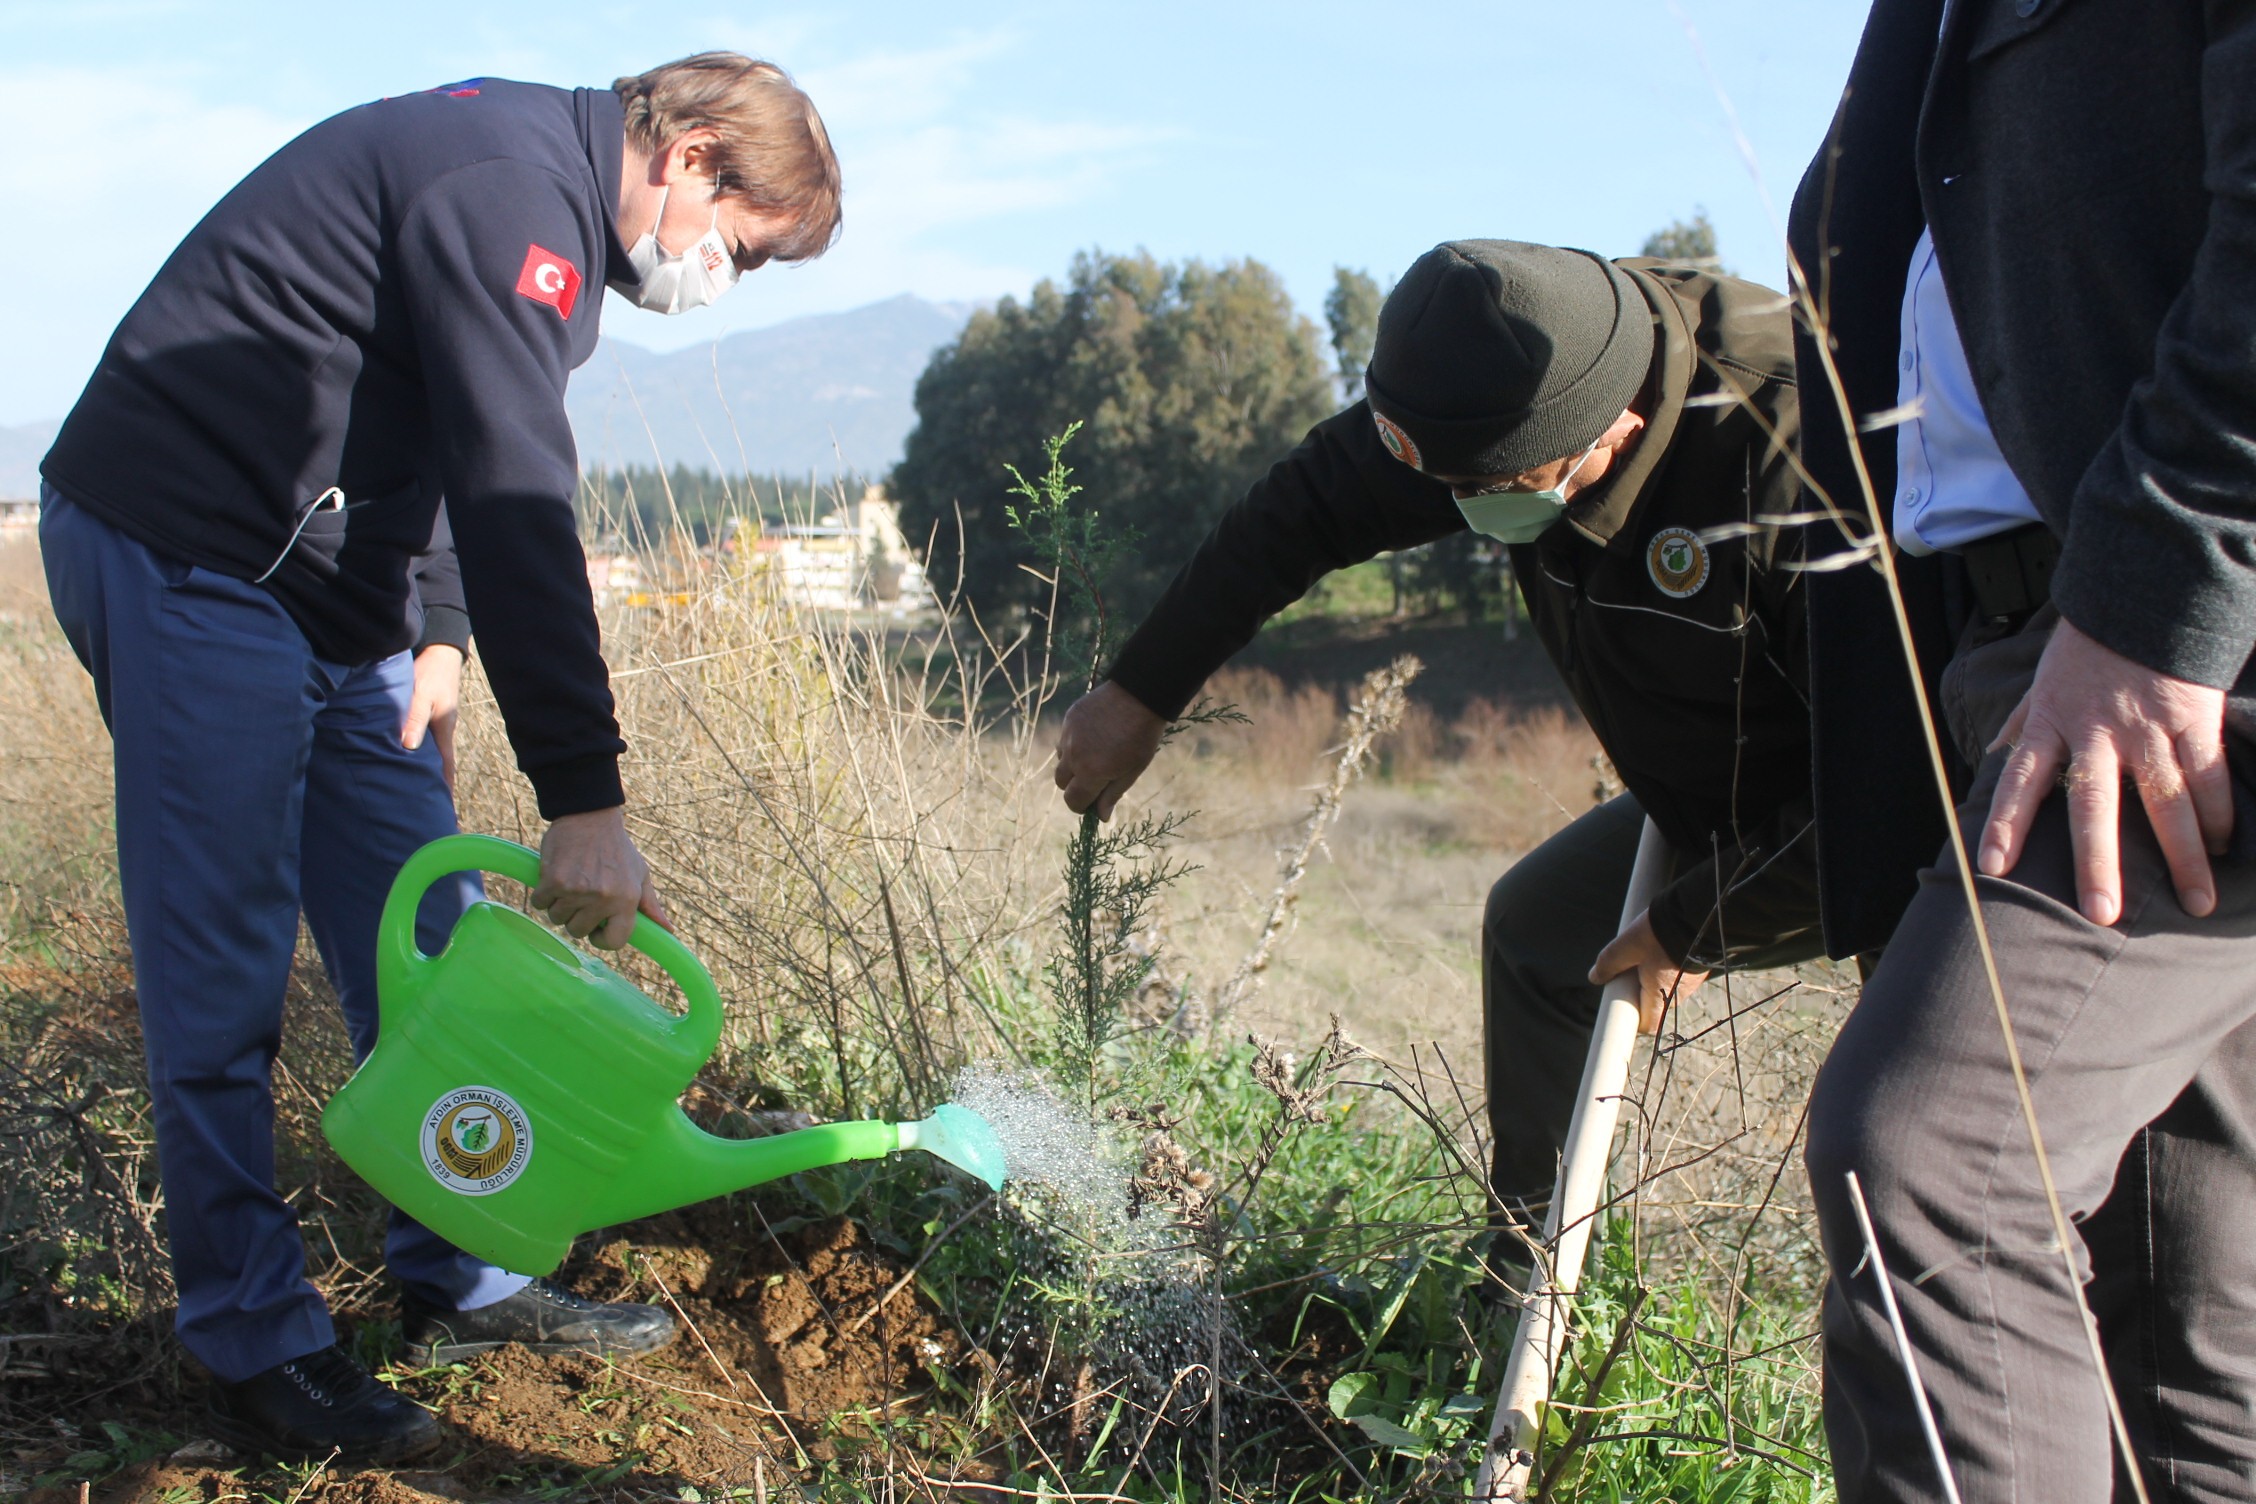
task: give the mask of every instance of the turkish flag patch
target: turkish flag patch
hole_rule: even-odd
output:
[[[569,260],[534,243],[530,245],[515,288],[518,293],[540,303],[553,307],[563,319],[570,318],[583,282],[581,273]]]

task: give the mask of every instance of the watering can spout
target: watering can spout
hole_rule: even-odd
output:
[[[590,1219],[600,1225],[621,1223],[674,1208],[689,1201],[714,1198],[808,1170],[850,1161],[882,1158],[898,1150],[920,1149],[958,1166],[999,1192],[1005,1177],[1004,1153],[990,1125],[974,1111],[947,1103],[925,1120],[899,1124],[873,1121],[833,1122],[753,1140],[724,1139],[703,1131],[678,1112],[669,1115],[646,1151],[672,1168],[662,1184],[638,1177],[623,1177],[590,1209]]]
[[[715,1198],[804,1171],[849,1161],[881,1158],[900,1147],[900,1129],[891,1123],[864,1121],[825,1124],[763,1138],[736,1140],[710,1135],[677,1111],[667,1114],[646,1148],[649,1160],[667,1165],[665,1176],[622,1176],[591,1206],[588,1215],[592,1225],[612,1225],[652,1215],[697,1201]]]
[[[941,1104],[928,1119],[898,1125],[900,1149],[920,1149],[957,1166],[1001,1193],[1007,1173],[1006,1154],[991,1124],[977,1112],[953,1103]]]

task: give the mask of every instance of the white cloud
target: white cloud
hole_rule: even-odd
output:
[[[795,72],[822,112],[841,157],[846,183],[845,232],[837,247],[809,266],[765,271],[708,317],[657,324],[643,319],[614,323],[612,333],[657,348],[675,348],[804,313],[851,307],[905,291],[938,300],[982,300],[1027,288],[1039,275],[1016,259],[977,249],[1000,239],[990,233],[995,222],[1098,199],[1121,177],[1185,136],[1181,130],[1132,122],[1043,118],[1016,107],[1006,83],[1020,43],[1011,31],[992,31],[920,50],[867,52]]]
[[[872,53],[794,73],[799,83],[814,97],[828,120],[868,132],[917,125],[949,111],[966,89],[975,68],[1006,57],[1017,41],[1009,32],[995,31],[916,51]]]
[[[1186,135],[1180,130],[1123,118],[1076,118],[1074,106],[1031,105],[1013,83],[1033,44],[1010,28],[959,33],[931,46],[902,48],[854,32],[853,23],[827,11],[698,26],[693,44],[670,28],[659,53],[719,44],[771,57],[791,68],[823,111],[843,159],[847,189],[845,238],[808,267],[766,269],[711,313],[664,321],[611,302],[605,318],[612,334],[667,349],[804,314],[853,307],[907,291],[936,300],[988,300],[1056,272],[1054,246],[1022,250],[1013,226],[1042,224],[1056,208],[1095,203]],[[0,70],[0,196],[18,233],[0,239],[0,321],[15,359],[0,364],[0,424],[60,416],[74,398],[108,334],[172,248],[219,196],[314,117],[288,115],[263,98],[221,96],[231,77],[206,59],[106,66]],[[513,53],[510,32],[481,19],[454,43],[480,60],[457,69],[536,77],[573,73],[558,60]],[[436,61],[385,66],[417,79],[456,76]],[[321,90],[290,89],[292,99],[322,99]]]

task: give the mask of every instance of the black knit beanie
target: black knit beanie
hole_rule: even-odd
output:
[[[1623,271],[1589,252],[1498,240],[1465,240],[1440,245],[1413,264],[1383,304],[1365,387],[1386,445],[1398,458],[1432,475],[1514,475],[1580,451],[1597,441],[1634,399],[1648,376],[1654,337],[1650,307]]]

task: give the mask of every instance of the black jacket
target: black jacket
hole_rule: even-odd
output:
[[[594,350],[604,281],[629,272],[615,230],[624,128],[615,94],[482,79],[356,108],[318,125],[284,147],[228,194],[177,248],[119,327],[42,466],[47,481],[72,501],[161,552],[250,580],[261,576],[324,657],[355,665],[416,643],[411,573],[431,604],[467,611],[521,766],[548,817],[620,804],[619,738],[575,524],[576,454],[563,403],[567,374]],[[432,540],[442,494],[460,563],[458,587]],[[306,511],[335,486],[347,509]]]
[[[1808,797],[1808,720],[1799,575],[1786,567],[1800,534],[1760,520],[1790,512],[1798,486],[1786,454],[1797,427],[1788,321],[1777,293],[1743,282],[1641,260],[1622,261],[1655,311],[1656,333],[1649,426],[1628,458],[1535,543],[1513,548],[1514,569],[1538,634],[1629,790],[1672,844],[1678,876],[1651,908],[1656,934],[1674,957],[1713,961],[1812,933],[1818,920]],[[1465,529],[1449,489],[1392,458],[1380,441],[1366,403],[1324,421],[1222,518],[1121,653],[1109,676],[1154,711],[1174,716],[1263,623],[1329,571]],[[1655,548],[1721,527],[1733,534],[1698,541],[1699,582],[1657,569]]]
[[[467,655],[472,632],[461,584],[459,557],[454,548],[451,528],[443,502],[434,517],[433,535],[428,548],[410,567],[408,626],[413,639],[412,650],[418,654],[433,643],[450,645]]]
[[[2256,203],[2256,5],[2237,0],[1955,0],[1942,37],[1943,0],[1880,0],[1873,8],[1833,129],[1795,197],[1789,238],[1821,306],[1851,410],[1860,417],[1895,405],[1900,305],[1910,252],[1929,225],[1971,369],[2001,450],[2063,547],[2052,598],[2081,630],[2148,667],[2220,688],[2234,684],[2256,643]],[[1883,942],[1945,834],[1885,597],[1869,569],[1817,576],[1810,595],[1818,802],[1828,947],[1839,956]],[[1810,330],[1800,334],[1806,461],[1814,480],[1851,510],[1861,510],[1847,427],[1825,391]],[[1904,560],[1923,668],[1932,677],[1949,654],[1951,563]],[[1860,440],[1886,522],[1894,484],[1894,431],[1882,428]]]

